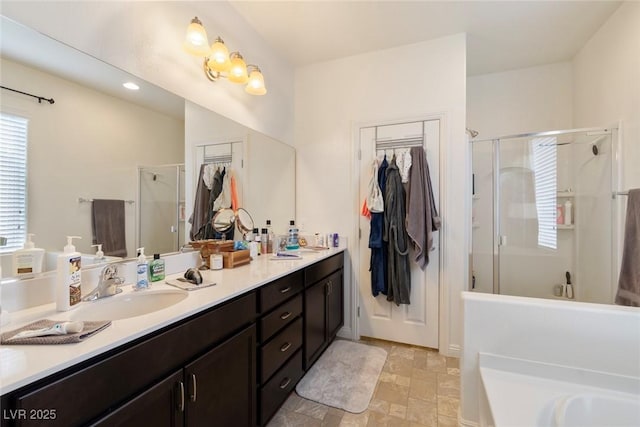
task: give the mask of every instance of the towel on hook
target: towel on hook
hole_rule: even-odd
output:
[[[110,256],[126,257],[127,253],[125,235],[125,204],[124,200],[108,200],[94,199],[92,205],[92,222],[93,244],[101,244],[105,255]]]
[[[634,189],[629,191],[628,197],[622,260],[618,286],[619,286],[615,301],[616,304],[636,307],[640,306],[640,189]]]
[[[433,232],[440,229],[440,220],[436,208],[426,154],[422,147],[411,147],[412,166],[410,172],[407,215],[407,232],[415,247],[415,261],[423,271],[429,262],[429,252],[433,245]]]

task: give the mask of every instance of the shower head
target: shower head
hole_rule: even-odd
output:
[[[478,136],[478,132],[472,129],[468,128],[466,128],[466,131],[472,138],[476,138],[474,137]]]

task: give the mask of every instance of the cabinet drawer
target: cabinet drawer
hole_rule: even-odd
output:
[[[300,293],[295,297],[279,306],[269,314],[263,317],[260,322],[260,342],[265,342],[278,331],[291,322],[302,312],[302,294]]]
[[[287,359],[301,347],[302,343],[302,318],[298,318],[270,341],[261,348],[261,383],[264,384],[280,367]]]
[[[303,289],[303,271],[298,271],[288,275],[260,288],[259,293],[260,313],[266,313],[282,302],[288,299]]]
[[[308,286],[319,281],[333,272],[343,267],[344,261],[344,253],[338,253],[338,254],[310,266],[305,269],[305,276],[304,280],[305,286]]]
[[[302,351],[298,351],[296,355],[288,362],[275,374],[271,380],[262,387],[261,394],[260,425],[265,425],[268,420],[272,417],[286,399],[302,376],[304,372],[302,368]]]
[[[157,380],[178,368],[195,355],[210,347],[254,320],[256,315],[255,293],[252,293],[196,317],[139,343],[39,388],[16,393],[16,409],[27,409],[56,408],[56,418],[47,425],[71,426],[83,424],[99,415],[109,408],[125,402]],[[20,426],[39,425],[39,421],[23,420]]]

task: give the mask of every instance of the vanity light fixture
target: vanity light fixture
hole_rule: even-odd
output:
[[[185,41],[183,45],[184,50],[192,55],[204,58],[203,70],[206,76],[210,81],[216,81],[221,78],[226,78],[231,82],[241,84],[246,84],[245,91],[250,94],[255,95],[264,95],[267,91],[264,82],[264,78],[259,67],[255,65],[247,65],[242,55],[238,52],[233,52],[229,53],[228,49],[221,38],[217,37],[212,45],[209,47],[206,31],[203,26],[201,21],[196,17],[192,19],[187,31]]]

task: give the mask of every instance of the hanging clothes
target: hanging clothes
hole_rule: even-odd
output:
[[[203,179],[206,165],[202,164],[200,168],[199,177],[197,181],[197,186],[195,194],[194,207],[192,215],[189,219],[189,223],[191,223],[190,236],[190,240],[199,240],[197,236],[206,223],[209,217],[209,205],[210,191],[207,187]]]
[[[422,147],[411,147],[411,154],[413,164],[410,173],[407,208],[407,233],[412,242],[415,249],[415,256],[414,260],[423,271],[429,263],[429,252],[433,246],[433,232],[439,230],[441,222],[436,208],[426,154]]]
[[[371,250],[370,266],[372,295],[375,297],[381,293],[386,296],[388,292],[387,277],[387,268],[388,244],[383,240],[384,214],[382,211],[377,213],[370,213],[371,217],[370,227],[369,246]],[[386,170],[389,165],[385,156],[378,170],[377,178],[379,187],[384,198],[386,182]]]
[[[224,174],[222,182],[222,188],[220,193],[213,203],[212,211],[217,211],[221,209],[231,207],[231,175],[230,170]]]
[[[405,192],[400,173],[394,156],[386,171],[387,177],[385,192],[384,227],[383,240],[388,243],[388,262],[387,275],[388,287],[387,300],[394,301],[396,305],[405,304],[410,304],[410,296],[411,284],[408,254],[408,238],[405,225],[406,213],[406,207]]]

